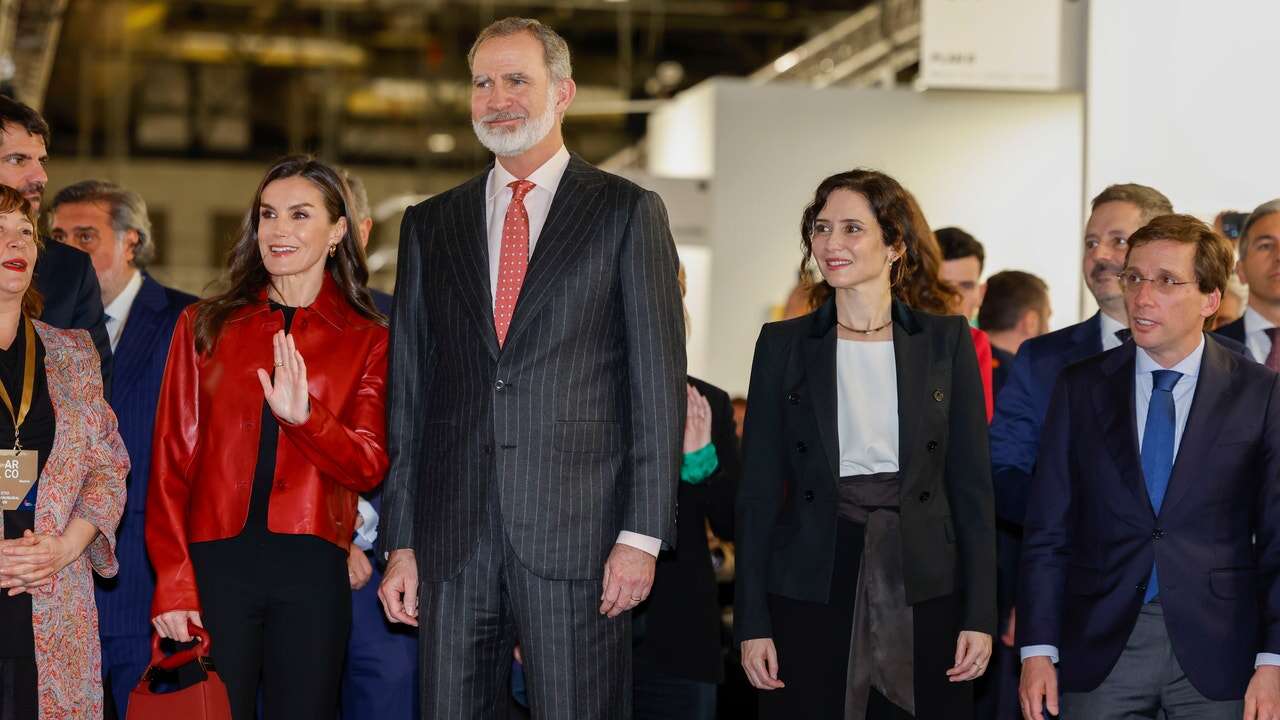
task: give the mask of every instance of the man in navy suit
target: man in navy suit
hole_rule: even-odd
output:
[[[145,552],[143,533],[145,505],[156,407],[171,338],[179,313],[197,298],[162,286],[143,271],[155,251],[145,202],[138,194],[108,182],[88,180],[68,186],[54,196],[50,210],[51,239],[86,252],[91,260],[101,288],[110,345],[116,356],[114,380],[108,398],[119,422],[119,429],[131,460],[126,507],[117,532],[116,554],[120,561],[119,575],[109,580],[100,579],[96,590],[102,646],[103,678],[119,718],[125,718],[129,691],[136,685],[150,658],[150,606],[155,580]]]
[[[381,509],[381,486],[359,500],[360,525],[349,553],[348,566],[352,590],[352,626],[343,678],[341,717],[345,720],[409,720],[419,717],[417,683],[417,637],[415,628],[387,622],[376,593],[383,576],[372,553]],[[351,212],[361,246],[367,248],[373,224],[366,188],[358,176],[344,171],[344,177],[351,192]],[[392,295],[371,288],[375,304],[382,313],[390,315]]]
[[[1280,371],[1280,329],[1276,329],[1280,322],[1280,198],[1259,205],[1244,222],[1238,246],[1239,256],[1237,271],[1240,281],[1248,285],[1248,303],[1242,317],[1218,329],[1219,333],[1244,344],[1253,359],[1274,370]]]
[[[34,272],[34,283],[44,299],[44,308],[39,319],[57,328],[89,330],[100,356],[105,389],[109,392],[112,366],[112,355],[104,323],[103,306],[97,280],[89,259],[84,253],[58,243],[49,243],[40,251]],[[0,95],[0,184],[16,189],[39,211],[48,177],[45,170],[48,157],[46,148],[50,138],[49,126],[36,110],[11,98]]]
[[[1165,215],[1131,235],[1125,265],[1119,277],[1133,341],[1063,369],[1052,396],[1025,521],[1017,631],[1023,664],[1020,692],[1024,718],[1039,720],[1044,709],[1071,719],[1105,720],[1140,717],[1271,720],[1280,716],[1280,375],[1236,354],[1203,330],[1218,309],[1234,261],[1229,243],[1204,223],[1188,215]]]
[[[1170,201],[1156,189],[1136,184],[1121,184],[1108,187],[1093,199],[1085,233],[1082,271],[1088,287],[1101,310],[1082,322],[1022,343],[996,402],[995,416],[989,433],[997,518],[1021,525],[1026,508],[1027,491],[1036,465],[1040,433],[1052,389],[1060,371],[1069,364],[1121,345],[1118,334],[1127,328],[1127,316],[1117,276],[1123,266],[1129,236],[1153,218],[1174,212]]]

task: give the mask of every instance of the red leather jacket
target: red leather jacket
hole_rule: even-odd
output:
[[[145,540],[157,577],[151,616],[174,610],[201,609],[188,543],[229,538],[241,533],[247,518],[265,397],[255,371],[273,368],[272,335],[283,328],[283,314],[269,311],[264,290],[258,303],[236,310],[225,323],[212,354],[197,355],[193,335],[196,305],[183,311],[175,330],[158,403],[146,513]],[[357,493],[369,491],[381,482],[389,464],[385,450],[385,393],[388,329],[354,311],[329,275],[313,305],[297,310],[290,330],[306,366],[311,406],[310,418],[301,425],[280,424],[275,475],[269,503],[268,528],[275,533],[316,535],[346,549],[353,533]]]

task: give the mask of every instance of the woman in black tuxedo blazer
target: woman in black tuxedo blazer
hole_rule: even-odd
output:
[[[826,300],[810,315],[764,326],[757,344],[752,372],[744,442],[744,474],[737,505],[737,573],[735,628],[748,678],[760,691],[762,718],[973,718],[971,681],[986,670],[996,622],[994,516],[983,391],[969,329],[962,318],[935,316],[912,308],[917,293],[925,305],[946,288],[919,275],[936,265],[937,248],[915,234],[905,190],[893,179],[875,171],[855,170],[824,179],[803,218],[804,269],[814,260],[824,280],[817,288]],[[893,287],[905,289],[905,303],[894,299]]]

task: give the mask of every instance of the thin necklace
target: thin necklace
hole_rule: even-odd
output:
[[[867,336],[871,335],[888,327],[892,324],[892,317],[890,320],[878,327],[865,330],[857,329],[840,322],[837,317],[836,322],[840,327],[851,332]]]

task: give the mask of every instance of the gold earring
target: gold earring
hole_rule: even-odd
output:
[[[336,253],[337,247],[337,243],[329,246],[328,254],[330,258],[334,257]]]

